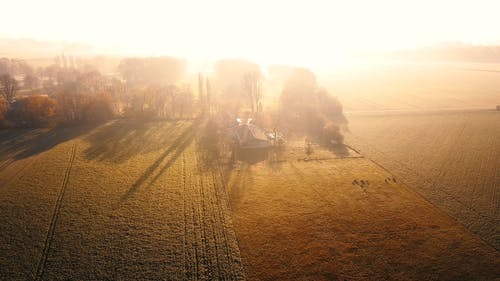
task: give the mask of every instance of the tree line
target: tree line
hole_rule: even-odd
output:
[[[144,118],[191,118],[195,113],[195,97],[190,85],[181,81],[185,68],[185,61],[173,58],[147,58],[123,59],[118,66],[118,73],[111,75],[104,74],[91,67],[78,67],[73,63],[68,63],[66,59],[56,59],[54,64],[41,68],[35,69],[22,60],[18,60],[2,58],[0,62],[0,126],[7,127],[34,127],[49,126],[57,124],[77,124],[91,122],[102,122],[115,117]]]
[[[74,63],[75,59],[63,56],[55,58],[53,64],[42,68],[35,69],[22,60],[0,59],[0,125],[8,127],[36,127],[60,124],[79,124],[93,122],[101,122],[118,117],[137,119],[179,119],[192,118],[201,114],[223,114],[224,126],[231,126],[238,117],[251,117],[257,124],[270,129],[279,130],[289,135],[305,135],[317,138],[326,143],[343,141],[341,130],[347,123],[341,103],[325,89],[320,87],[313,72],[303,68],[287,68],[281,80],[281,91],[278,97],[278,103],[268,107],[264,105],[266,78],[258,64],[242,60],[222,60],[215,62],[212,74],[201,73],[191,78],[186,73],[186,62],[181,59],[169,57],[151,58],[126,58],[121,60],[116,67],[117,72],[112,74],[102,74],[96,66]]]

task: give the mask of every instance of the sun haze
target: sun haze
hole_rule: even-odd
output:
[[[7,11],[0,19],[0,36],[86,43],[91,45],[101,53],[120,53],[130,55],[171,55],[204,60],[232,57],[244,58],[262,63],[292,63],[315,67],[338,62],[353,54],[424,46],[441,42],[456,41],[475,44],[490,44],[500,41],[499,31],[495,27],[500,26],[500,19],[497,15],[500,5],[498,1],[487,0],[475,1],[396,1],[392,0],[372,1],[233,1],[226,0],[204,1],[149,1],[66,1],[62,0],[34,1],[21,0],[2,2],[2,10]],[[19,20],[20,15],[29,20]]]
[[[0,280],[284,280],[500,280],[500,56],[500,0],[286,0],[84,0],[1,0],[0,27]]]

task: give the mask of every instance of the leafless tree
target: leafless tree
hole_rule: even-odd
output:
[[[17,91],[19,88],[17,80],[13,77],[7,74],[3,74],[5,75],[0,76],[0,92],[5,98],[9,104],[13,102]]]
[[[259,72],[249,72],[244,75],[243,80],[243,88],[248,98],[252,112],[259,112],[262,106],[260,101],[262,96],[262,77]]]

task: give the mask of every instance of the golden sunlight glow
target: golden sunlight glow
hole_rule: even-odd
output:
[[[241,57],[261,63],[281,63],[317,66],[342,63],[348,55],[359,53],[418,47],[441,42],[457,41],[476,44],[487,44],[498,43],[500,39],[500,18],[497,13],[500,9],[500,2],[484,0],[474,1],[397,1],[393,0],[371,1],[267,1],[263,0],[243,1],[220,0],[210,1],[155,1],[151,0],[135,1],[101,1],[97,0],[77,1],[53,0],[45,1],[11,0],[2,2],[2,16],[0,20],[0,37],[32,38],[43,40],[59,40],[92,44],[97,52],[142,55],[172,55],[201,60],[209,60],[224,57]]]

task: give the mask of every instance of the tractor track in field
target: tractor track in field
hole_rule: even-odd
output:
[[[244,273],[242,268],[236,239],[232,234],[231,224],[228,220],[227,198],[224,198],[224,190],[215,171],[204,171],[200,166],[201,162],[197,155],[188,156],[183,154],[181,158],[183,193],[183,210],[184,232],[183,241],[184,245],[183,266],[183,276],[179,279],[192,280],[245,280]]]
[[[218,174],[212,173],[213,184],[215,201],[214,203],[217,207],[217,211],[221,219],[219,222],[220,226],[219,225],[218,229],[223,229],[221,236],[223,237],[224,243],[224,248],[226,252],[227,261],[230,266],[235,262],[231,260],[232,254],[235,254],[239,259],[240,273],[235,267],[231,266],[229,270],[234,277],[233,280],[246,279],[244,270],[241,264],[241,256],[237,240],[234,233],[229,232],[232,228],[232,224],[228,222],[226,217],[229,211],[227,203],[228,201],[227,195],[225,192],[226,188],[222,180],[222,176],[219,169]],[[236,253],[232,253],[232,249],[229,243],[229,238],[235,241],[236,245],[233,246]],[[232,235],[234,237],[228,237],[228,235]],[[223,207],[226,206],[226,209]],[[220,183],[218,184],[218,180]]]
[[[67,166],[61,186],[60,190],[54,209],[49,226],[43,250],[42,255],[38,263],[36,271],[34,276],[34,280],[42,280],[47,260],[54,234],[62,203],[63,198],[66,190],[69,178],[74,161],[76,153],[76,144],[73,144],[71,150],[68,166]]]

